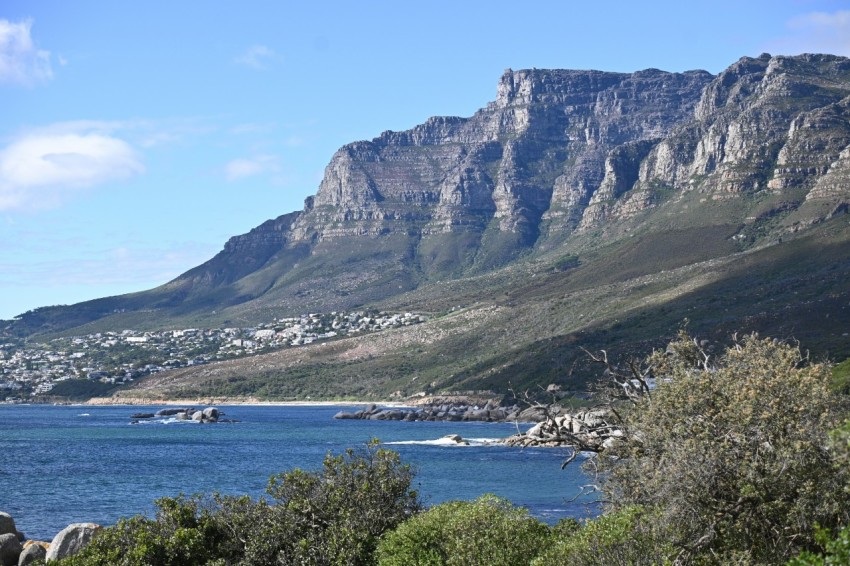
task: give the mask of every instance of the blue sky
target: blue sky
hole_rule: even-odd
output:
[[[496,82],[505,68],[568,68],[631,71],[652,67],[672,71],[701,68],[717,73],[744,55],[826,52],[850,56],[850,0],[600,2],[469,0],[415,2],[159,1],[138,2],[3,0],[0,11],[0,318],[9,318],[38,306],[61,304],[151,288],[214,256],[230,236],[245,232],[269,218],[301,208],[305,197],[315,192],[330,156],[344,143],[378,136],[384,130],[406,130],[434,115],[469,115],[495,98]]]

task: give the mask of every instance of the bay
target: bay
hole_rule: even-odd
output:
[[[559,467],[565,455],[562,450],[546,448],[520,449],[486,444],[486,440],[508,436],[517,430],[512,423],[410,422],[336,420],[331,417],[339,410],[355,410],[360,407],[318,406],[228,406],[218,407],[238,423],[198,424],[163,418],[130,425],[132,413],[153,411],[151,407],[127,406],[0,405],[0,510],[13,515],[19,529],[30,538],[49,540],[60,530],[72,522],[93,522],[105,525],[114,524],[119,517],[153,513],[155,498],[195,493],[263,496],[269,476],[296,468],[318,471],[327,452],[338,454],[348,448],[362,448],[371,438],[378,438],[417,470],[415,485],[427,505],[455,499],[469,500],[491,492],[529,509],[536,516],[551,523],[562,517],[585,517],[596,512],[592,498],[573,499],[588,481],[575,464],[562,471]],[[473,441],[471,446],[447,446],[436,441],[447,434],[458,434]]]

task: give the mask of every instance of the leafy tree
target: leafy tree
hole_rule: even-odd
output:
[[[549,535],[549,527],[529,515],[526,509],[515,507],[507,501],[492,495],[485,495],[471,502],[457,501],[440,504],[408,520],[383,538],[377,550],[378,562],[381,566],[519,566],[530,563],[534,556],[546,545]]]
[[[647,362],[653,371],[658,387],[642,396],[624,417],[624,437],[599,458],[605,490],[615,510],[637,505],[659,510],[657,525],[680,551],[679,561],[726,563],[779,563],[805,549],[817,549],[816,524],[832,531],[850,520],[850,494],[844,489],[850,477],[847,467],[836,467],[834,455],[828,448],[828,431],[835,429],[847,413],[846,399],[830,391],[830,366],[806,360],[798,347],[750,335],[715,360],[684,333],[663,352],[655,352]]]

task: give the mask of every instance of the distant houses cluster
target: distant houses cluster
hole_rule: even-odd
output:
[[[295,317],[279,319],[250,328],[195,328],[155,331],[125,330],[54,339],[44,343],[34,344],[10,340],[0,344],[0,400],[17,401],[50,394],[57,383],[72,379],[86,379],[112,384],[127,383],[144,376],[166,370],[256,354],[281,348],[301,346],[341,336],[378,331],[425,322],[427,317],[417,314],[358,311],[352,312],[311,313]]]

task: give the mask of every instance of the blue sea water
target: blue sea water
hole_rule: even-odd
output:
[[[375,437],[399,452],[417,471],[416,486],[427,505],[455,499],[469,500],[490,492],[528,508],[532,514],[550,522],[566,516],[581,517],[595,513],[591,498],[572,500],[588,481],[575,464],[562,471],[559,467],[565,455],[561,449],[523,449],[489,445],[484,440],[508,436],[516,431],[515,425],[506,423],[413,422],[333,420],[336,411],[356,408],[317,406],[227,406],[219,408],[239,423],[200,424],[166,419],[130,424],[133,412],[151,412],[151,407],[115,406],[102,407],[88,406],[0,405],[0,510],[12,514],[19,529],[29,537],[48,541],[60,530],[72,522],[115,523],[118,518],[154,511],[153,501],[160,497],[199,493],[247,494],[262,497],[270,475],[297,468],[318,471],[327,452],[339,453],[349,447],[361,447]],[[434,441],[448,434],[458,434],[473,441],[471,446],[446,446]]]

